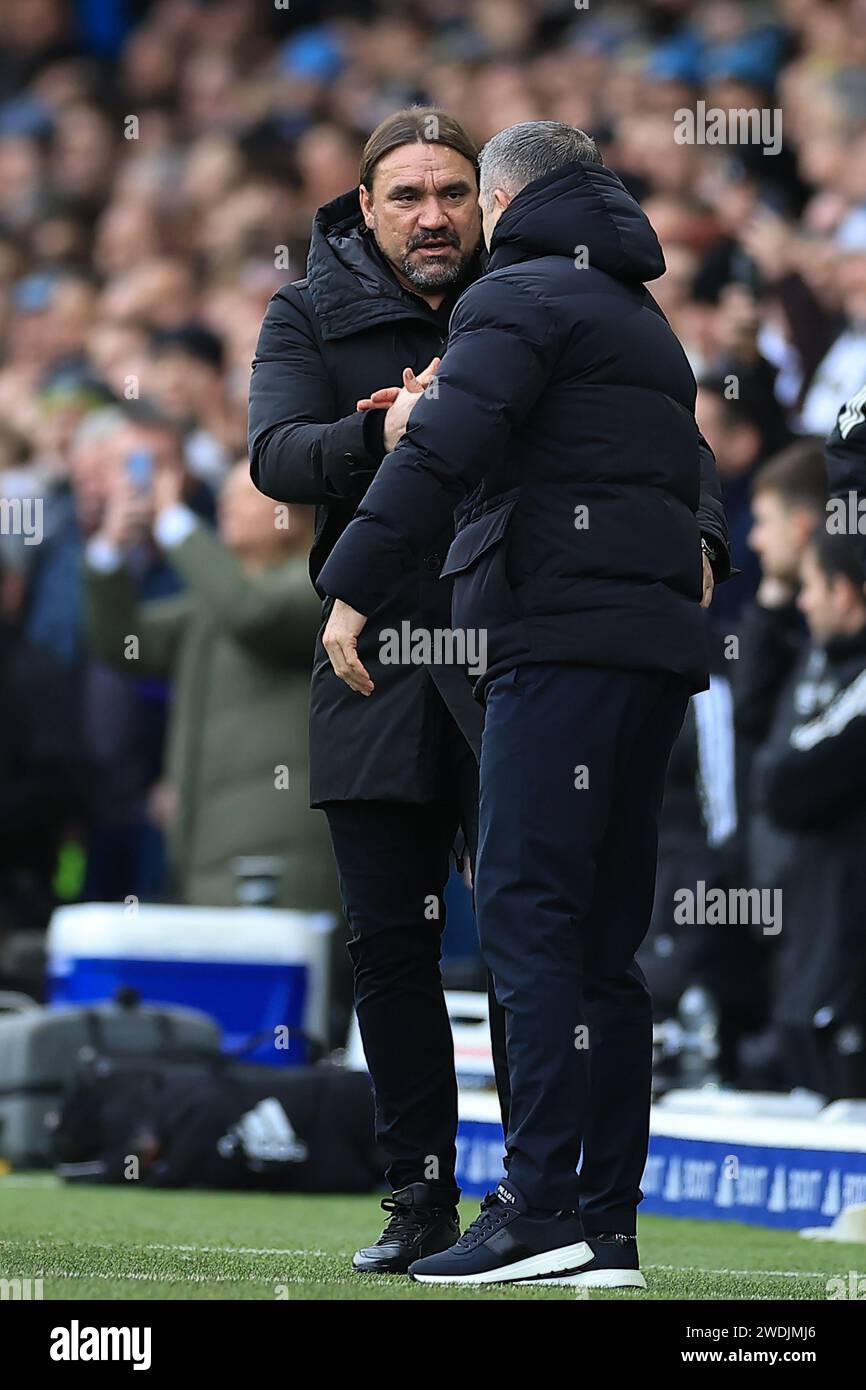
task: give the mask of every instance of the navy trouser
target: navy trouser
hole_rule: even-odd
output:
[[[580,1210],[588,1235],[605,1229],[633,1235],[648,1142],[652,1046],[651,1002],[634,956],[649,926],[655,883],[658,821],[668,758],[685,713],[690,691],[681,679],[662,673],[550,664],[524,666],[491,681],[482,749],[476,906],[481,943],[505,1017],[510,1090],[506,1144],[508,1175],[533,1208]],[[583,1144],[584,1157],[579,1182],[576,1172]]]

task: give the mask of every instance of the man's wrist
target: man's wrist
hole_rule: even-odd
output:
[[[364,412],[363,434],[364,444],[368,454],[376,463],[381,462],[388,450],[385,444],[385,422],[387,411],[383,409],[372,409]]]
[[[385,455],[393,452],[405,432],[405,428],[398,431],[388,425],[387,411],[383,430],[383,440]]]

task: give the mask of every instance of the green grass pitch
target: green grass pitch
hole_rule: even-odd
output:
[[[59,1300],[339,1300],[576,1299],[576,1290],[503,1287],[460,1290],[416,1285],[404,1277],[379,1278],[352,1274],[350,1264],[353,1249],[376,1238],[382,1217],[376,1197],[319,1197],[152,1191],[93,1187],[64,1187],[49,1174],[13,1174],[0,1178],[0,1279],[43,1277],[44,1299]],[[644,1216],[640,1229],[641,1256],[649,1287],[647,1291],[592,1291],[592,1299],[827,1299],[827,1279],[866,1270],[866,1250],[861,1246],[806,1242],[794,1233],[730,1224]],[[463,1222],[473,1219],[479,1204],[464,1201]]]

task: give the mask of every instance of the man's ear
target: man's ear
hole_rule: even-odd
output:
[[[372,196],[363,184],[359,186],[359,202],[365,224],[368,229],[372,229],[374,225],[373,204]]]
[[[498,188],[494,190],[494,201],[503,213],[513,200],[512,196],[502,189]]]

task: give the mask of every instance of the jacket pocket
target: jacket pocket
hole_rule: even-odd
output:
[[[463,526],[452,543],[440,577],[453,579],[452,625],[455,630],[484,632],[487,644],[487,666],[495,662],[520,616],[507,574],[508,528],[519,495],[516,490],[499,500],[491,508]]]
[[[501,541],[505,535],[518,495],[516,491],[506,495],[487,511],[465,525],[459,530],[450,547],[440,577],[455,575],[465,572],[486,552]]]

